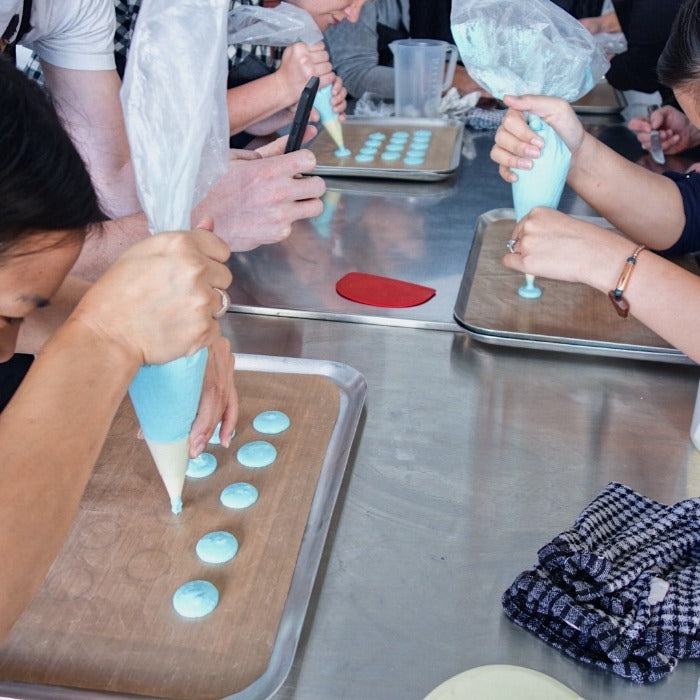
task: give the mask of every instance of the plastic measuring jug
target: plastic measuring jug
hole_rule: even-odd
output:
[[[391,42],[389,46],[394,56],[395,114],[400,117],[438,117],[442,92],[450,87],[454,76],[457,58],[457,48],[441,40],[421,39],[404,39]]]

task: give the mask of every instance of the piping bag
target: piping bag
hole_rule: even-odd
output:
[[[318,26],[307,11],[289,3],[283,2],[273,8],[249,5],[239,5],[229,12],[228,39],[229,44],[248,44],[272,46],[286,46],[301,41],[310,45],[323,40],[323,35]],[[345,148],[341,123],[338,115],[331,107],[332,83],[318,90],[314,104],[321,117],[320,121],[340,150]]]
[[[228,0],[150,0],[142,5],[134,33],[121,92],[121,99],[139,199],[147,216],[150,233],[191,229],[191,210],[226,170],[228,162],[228,121],[226,107],[226,27]],[[189,459],[189,433],[198,408],[208,352],[205,347],[193,355],[160,365],[146,365],[139,369],[129,388],[129,394],[146,441],[170,498],[172,513],[182,511],[182,491]]]
[[[501,99],[506,95],[540,95],[555,96],[573,102],[589,92],[604,76],[610,65],[598,43],[582,24],[549,0],[530,0],[526,3],[509,0],[453,0],[451,15],[452,34],[464,64],[472,78],[496,98]],[[571,153],[557,133],[537,115],[526,114],[530,128],[543,138],[545,145],[530,171],[514,169],[519,179],[511,186],[516,218],[519,222],[535,206],[558,207],[570,165]],[[522,298],[537,298],[542,294],[531,275],[526,275],[526,283],[517,291]]]

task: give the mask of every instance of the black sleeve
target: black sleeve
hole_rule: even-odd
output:
[[[614,0],[615,11],[628,44],[628,51],[611,58],[611,67],[606,76],[609,83],[618,90],[635,90],[650,93],[660,89],[656,74],[656,64],[670,34],[672,24],[683,0]]]
[[[685,216],[685,226],[679,238],[674,245],[663,251],[658,251],[671,255],[681,255],[700,251],[700,173],[694,172],[684,174],[668,171],[663,174],[674,181],[678,187],[683,201]]]
[[[16,354],[9,360],[0,364],[0,412],[2,412],[13,396],[27,372],[34,358],[34,355],[22,354]]]

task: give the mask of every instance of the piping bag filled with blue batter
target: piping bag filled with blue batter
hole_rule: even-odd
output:
[[[453,0],[451,15],[452,34],[465,66],[472,77],[496,98],[501,99],[506,95],[543,95],[559,97],[572,102],[587,94],[609,69],[609,63],[589,31],[574,18],[549,0],[529,0],[522,2],[507,0]],[[531,170],[515,170],[519,179],[512,185],[513,203],[518,221],[536,206],[558,207],[570,165],[571,153],[556,132],[536,115],[527,115],[530,128],[543,138],[545,145]],[[526,284],[518,291],[525,298],[538,298],[541,293],[532,276],[526,275]]]
[[[191,229],[191,211],[226,170],[228,161],[228,122],[226,106],[226,43],[228,0],[149,0],[142,5],[131,45],[121,95],[138,195],[152,233]],[[207,357],[206,347],[193,355],[161,365],[149,365],[141,368],[130,385],[129,393],[144,436],[170,498],[172,512],[179,513],[182,508],[182,494],[189,453],[189,436],[199,403]]]
[[[271,46],[286,46],[301,41],[310,45],[323,40],[323,35],[315,21],[307,11],[289,3],[283,2],[272,9],[253,5],[239,5],[229,12],[229,44],[247,44]],[[333,85],[329,84],[318,90],[313,104],[320,115],[322,124],[338,147],[340,151],[345,152],[343,133],[339,116],[333,109],[331,103]]]

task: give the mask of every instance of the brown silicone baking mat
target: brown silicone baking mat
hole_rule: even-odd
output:
[[[345,158],[335,157],[337,146],[326,130],[321,127],[318,135],[310,145],[317,159],[315,174],[364,177],[383,177],[395,179],[444,179],[458,167],[461,153],[463,125],[456,120],[428,119],[403,119],[399,118],[369,119],[348,117],[342,124],[344,143],[352,154]],[[432,130],[432,137],[423,164],[419,166],[403,164],[403,157],[394,161],[383,161],[380,155],[383,149],[379,149],[373,161],[366,163],[356,162],[355,157],[371,133],[379,132],[385,134],[384,145],[388,143],[393,133],[403,130],[409,134],[409,145],[414,132],[422,129]]]
[[[455,318],[473,337],[489,343],[593,354],[622,355],[644,359],[680,362],[690,362],[688,358],[631,316],[622,320],[615,311],[607,296],[587,286],[537,278],[537,284],[542,290],[542,296],[535,300],[522,299],[517,291],[524,281],[524,275],[502,267],[501,260],[515,224],[512,210],[496,210],[481,216],[455,307]],[[689,269],[699,272],[697,263],[691,258],[682,262]],[[610,227],[600,218],[595,222]]]
[[[32,688],[58,687],[163,698],[223,698],[242,691],[266,674],[284,615],[303,619],[311,586],[296,611],[285,608],[304,537],[307,524],[324,469],[334,470],[337,489],[364,397],[364,380],[353,379],[355,397],[328,376],[277,371],[235,371],[240,404],[237,434],[230,449],[209,445],[219,463],[215,474],[203,479],[186,478],[183,498],[185,506],[181,516],[170,515],[168,498],[144,443],[136,438],[137,423],[128,399],[122,404],[81,503],[79,514],[66,544],[50,570],[43,588],[14,628],[6,645],[0,649],[0,679],[30,684],[18,697],[33,697]],[[213,581],[221,593],[218,607],[206,617],[193,620],[180,617],[172,607],[172,594],[181,584],[194,578]],[[211,530],[229,530],[239,540],[239,551],[232,561],[214,566],[200,561],[193,550],[198,539]],[[265,469],[246,469],[236,462],[236,451],[242,444],[255,439],[268,439],[278,450],[277,460]],[[257,486],[260,500],[247,510],[227,510],[218,499],[223,487],[240,480]],[[282,409],[291,418],[291,427],[277,436],[263,436],[252,429],[253,416],[266,409]],[[323,495],[328,502],[319,504],[323,516],[312,527],[325,531],[337,492]],[[300,619],[286,619],[283,626],[301,628]],[[316,566],[307,560],[313,582]],[[72,690],[65,697],[78,697]],[[297,639],[292,639],[292,657]]]
[[[623,94],[606,82],[596,84],[592,90],[577,101],[572,104],[575,111],[582,114],[615,114],[621,112],[627,104]]]

